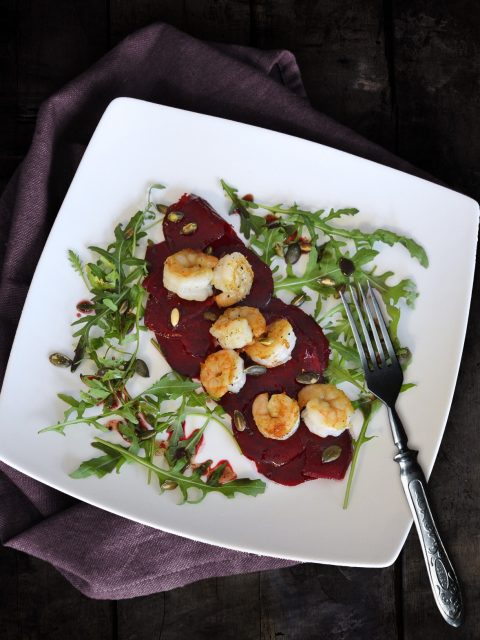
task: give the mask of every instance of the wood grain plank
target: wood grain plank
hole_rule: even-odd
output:
[[[45,98],[88,67],[100,57],[109,47],[108,9],[106,1],[87,0],[64,0],[60,3],[53,0],[17,0],[17,60],[18,102],[17,118],[19,151],[24,155],[30,143],[39,107]]]
[[[166,593],[159,593],[147,596],[134,598],[129,600],[117,601],[116,606],[117,631],[114,640],[161,640],[165,617],[165,607]]]
[[[165,22],[183,30],[192,35],[207,40],[244,44],[249,43],[250,33],[250,4],[248,0],[177,0],[168,0],[160,2],[153,0],[144,0],[134,3],[128,0],[110,0],[112,29],[112,40],[116,42],[132,31],[157,21]]]
[[[109,0],[110,12],[111,37],[112,43],[116,43],[129,34],[136,30],[158,21],[162,21],[181,29],[185,29],[184,20],[185,13],[183,0],[146,0],[134,2],[130,0]]]
[[[107,601],[97,601],[86,598],[66,581],[56,570],[46,563],[21,553],[0,547],[0,572],[2,576],[2,596],[0,600],[0,620],[1,628],[0,637],[5,640],[95,640],[112,638],[115,625],[113,604]]]
[[[2,631],[2,640],[19,640],[21,637],[21,628],[19,616],[18,577],[17,566],[17,560],[18,552],[0,546],[0,566],[1,586],[0,609],[0,627]]]
[[[385,39],[382,3],[377,0],[366,0],[360,5],[344,0],[253,0],[254,14],[252,21],[254,28],[253,43],[263,48],[286,48],[292,51],[298,60],[309,99],[315,107],[391,150],[394,145],[394,114],[392,113],[388,66],[385,54]]]
[[[398,637],[394,602],[395,598],[393,573],[390,569],[374,570],[343,568],[310,564],[303,564],[291,568],[260,574],[262,640],[272,640],[276,638],[298,638],[304,640],[315,640],[322,638],[337,640],[364,638],[371,640],[393,640]]]
[[[400,154],[460,190],[480,200],[480,172],[478,160],[480,149],[480,127],[478,115],[480,111],[480,44],[478,36],[480,21],[480,4],[474,0],[460,0],[456,2],[428,0],[394,1],[395,37],[395,57],[400,143]]]
[[[479,592],[480,558],[478,547],[480,524],[480,481],[478,425],[480,421],[480,388],[478,372],[480,365],[480,330],[478,324],[480,309],[480,281],[477,277],[474,287],[470,320],[457,387],[442,445],[429,484],[431,497],[437,516],[438,526],[454,564],[463,589],[466,605],[466,622],[460,630],[449,628],[438,613],[433,599],[416,533],[412,531],[407,541],[404,554],[403,589],[405,640],[424,640],[427,629],[430,638],[456,638],[478,640],[480,627]]]
[[[224,640],[247,640],[260,637],[259,574],[248,575],[217,578],[202,581],[164,593],[117,603],[118,617],[118,640],[178,640],[186,638],[194,638],[199,640],[217,638]]]
[[[2,4],[2,18],[0,22],[0,190],[1,190],[19,162],[21,157],[17,148],[17,123],[16,119],[17,109],[17,37],[16,0],[5,0]]]
[[[403,2],[393,1],[393,11],[395,42],[393,51],[396,83],[396,107],[398,115],[399,151],[401,155],[454,187],[478,199],[480,195],[480,173],[478,166],[480,143],[478,116],[480,105],[480,48],[478,40],[478,26],[480,22],[480,5],[475,1],[442,2],[410,0]],[[480,359],[480,335],[478,324],[480,282],[477,275],[474,287],[470,322],[456,391],[445,434],[429,485],[440,529],[464,587],[467,614],[465,626],[459,630],[449,629],[436,610],[415,532],[411,532],[405,547],[403,575],[404,626],[406,640],[423,639],[426,633],[432,638],[479,638],[480,623],[478,577],[480,573],[480,558],[478,554],[478,533],[480,525],[480,470],[478,464],[478,425],[480,413],[478,374]]]

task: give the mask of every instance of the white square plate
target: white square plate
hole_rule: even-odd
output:
[[[465,333],[474,270],[479,206],[469,198],[442,187],[319,144],[230,121],[124,98],[111,103],[98,125],[61,208],[38,265],[19,324],[0,399],[0,458],[11,466],[59,490],[114,513],[171,532],[231,548],[304,561],[376,567],[390,565],[398,555],[411,523],[394,456],[394,447],[384,411],[377,414],[371,431],[380,435],[362,449],[349,509],[341,509],[346,482],[315,480],[293,488],[268,483],[265,494],[255,498],[239,495],[232,501],[214,493],[197,505],[178,506],[170,493],[158,496],[158,488],[147,484],[143,470],[127,464],[120,474],[74,481],[67,475],[82,461],[96,454],[89,444],[93,434],[88,426],[70,427],[65,438],[55,433],[38,434],[39,429],[60,419],[64,408],[56,393],[80,390],[78,376],[51,366],[47,356],[54,351],[66,351],[73,345],[69,326],[76,303],[86,295],[80,279],[69,266],[65,253],[69,247],[88,257],[87,245],[108,242],[117,221],[126,221],[143,202],[147,186],[157,181],[170,186],[161,196],[170,203],[185,190],[199,194],[225,215],[229,207],[218,182],[221,177],[264,202],[296,202],[307,207],[359,207],[354,224],[368,228],[383,226],[411,236],[426,247],[431,267],[423,270],[402,248],[382,250],[383,265],[392,269],[399,278],[414,277],[420,293],[415,310],[402,313],[400,336],[415,354],[407,378],[418,385],[400,398],[399,405],[413,447],[418,448],[425,473],[430,474],[442,437],[454,389]],[[228,436],[212,428],[206,439],[206,457],[229,458],[240,475],[257,476],[253,463],[238,455]],[[146,354],[153,380],[168,369],[152,347]],[[450,259],[452,232],[459,251]]]

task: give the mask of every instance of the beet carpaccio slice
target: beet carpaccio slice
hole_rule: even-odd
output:
[[[280,318],[287,318],[295,329],[296,343],[291,359],[283,365],[270,369],[260,377],[248,376],[246,384],[238,394],[227,394],[219,401],[232,418],[235,410],[242,411],[246,420],[246,429],[240,433],[234,426],[234,434],[244,454],[255,462],[260,473],[280,484],[295,485],[316,478],[343,478],[351,461],[352,453],[352,441],[348,429],[338,437],[321,438],[310,432],[302,421],[295,435],[283,441],[266,438],[259,432],[253,419],[251,408],[254,398],[261,393],[286,393],[295,398],[302,385],[296,382],[297,375],[304,371],[315,371],[322,375],[328,365],[329,353],[328,342],[319,325],[299,308],[272,297],[273,281],[271,270],[259,257],[242,242],[233,229],[204,199],[191,194],[184,194],[179,201],[168,208],[163,223],[165,241],[149,247],[146,254],[149,270],[144,286],[149,294],[145,315],[145,325],[153,331],[167,361],[173,370],[190,377],[199,377],[200,363],[218,347],[209,332],[212,322],[212,313],[219,316],[223,310],[218,308],[213,297],[203,302],[185,301],[163,287],[163,264],[168,256],[185,248],[204,250],[208,247],[216,258],[237,251],[245,255],[254,272],[254,281],[250,294],[238,304],[259,307],[268,323]],[[324,450],[333,444],[340,446],[342,450],[340,457],[333,462],[321,463]],[[174,308],[179,309],[179,322],[172,327],[171,315]],[[192,223],[197,226],[193,234],[184,234],[181,229]],[[168,219],[170,212],[181,213],[176,222]]]

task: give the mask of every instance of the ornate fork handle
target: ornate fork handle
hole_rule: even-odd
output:
[[[445,620],[451,625],[457,627],[463,623],[464,612],[460,587],[455,572],[446,552],[436,527],[429,504],[427,494],[427,484],[422,470],[417,460],[417,451],[410,450],[402,436],[398,442],[395,436],[395,432],[404,434],[400,420],[394,409],[389,409],[389,416],[395,441],[399,452],[394,458],[399,464],[401,479],[407,499],[411,509],[419,537],[434,597],[438,607]]]

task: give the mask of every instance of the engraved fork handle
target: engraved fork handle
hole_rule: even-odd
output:
[[[388,413],[394,439],[399,452],[393,459],[399,464],[401,479],[418,533],[435,601],[446,622],[455,627],[459,627],[464,619],[464,611],[460,586],[454,570],[438,533],[429,504],[426,479],[417,460],[418,452],[409,449],[401,421],[394,407],[388,407]]]

